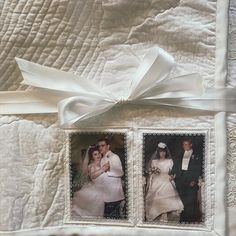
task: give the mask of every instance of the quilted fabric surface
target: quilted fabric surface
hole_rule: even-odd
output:
[[[174,72],[176,75],[192,72],[198,72],[204,77],[206,86],[213,86],[214,81],[215,53],[215,26],[216,0],[130,0],[33,0],[0,0],[0,37],[1,41],[0,66],[0,90],[26,90],[26,86],[20,84],[22,77],[13,57],[20,57],[44,65],[75,73],[79,76],[92,80],[105,86],[112,80],[121,79],[130,81],[139,64],[141,58],[149,47],[157,45],[166,50],[174,56],[178,64]],[[0,231],[7,231],[63,225],[65,211],[64,161],[65,153],[65,134],[57,126],[57,115],[29,115],[25,116],[0,116],[0,191]],[[214,129],[213,117],[203,112],[195,112],[191,114],[173,109],[160,108],[159,110],[124,107],[111,113],[105,114],[95,121],[98,126],[105,125],[132,125],[164,127],[168,123],[170,128],[201,128]],[[235,187],[231,181],[229,196],[229,206],[236,206],[236,193],[232,191]],[[231,72],[230,83],[234,83],[233,60],[230,65]],[[234,126],[235,119],[233,115],[229,119],[229,129]],[[229,166],[229,175],[231,179],[236,178]],[[229,163],[235,163],[233,155],[231,155]],[[230,10],[234,13],[234,4]],[[234,27],[231,35],[234,39]],[[95,120],[91,120],[89,124],[94,124]],[[212,140],[214,137],[214,130],[212,130]],[[233,16],[230,21],[235,22]]]

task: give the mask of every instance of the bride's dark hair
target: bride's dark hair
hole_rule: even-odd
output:
[[[168,159],[172,158],[171,157],[169,149],[167,147],[163,148],[157,147],[156,151],[156,155],[155,159],[160,159],[160,152],[163,151],[167,154],[166,155],[165,158]]]
[[[88,167],[91,162],[92,162],[93,158],[93,154],[95,151],[99,151],[97,145],[92,145],[94,146],[89,146],[89,147],[86,151],[85,156],[83,162],[82,171],[84,176],[88,176]]]
[[[169,159],[171,159],[171,155],[169,149],[166,144],[162,143],[163,146],[164,144],[163,148],[158,146],[160,145],[159,144],[161,143],[159,143],[156,150],[155,151],[151,156],[151,157],[148,162],[145,169],[145,173],[148,173],[150,168],[151,168],[151,164],[153,160],[158,159],[160,159],[160,151],[165,151],[166,153],[166,157],[164,158]]]
[[[93,161],[93,154],[95,151],[99,151],[98,146],[97,145],[93,145],[92,147],[91,145],[88,151],[89,161],[88,165],[89,164]]]

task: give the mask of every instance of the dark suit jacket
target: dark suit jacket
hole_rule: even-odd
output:
[[[184,187],[188,187],[192,181],[195,181],[197,184],[199,178],[202,174],[202,157],[194,152],[191,155],[189,163],[188,168],[186,171],[182,171],[182,161],[184,153],[183,151],[181,154],[177,156],[174,160],[174,165],[172,169],[171,173],[176,175],[175,180],[177,187],[177,188],[181,186]]]

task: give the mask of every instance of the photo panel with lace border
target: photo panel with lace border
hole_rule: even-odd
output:
[[[204,224],[205,218],[205,208],[204,199],[206,199],[205,194],[204,182],[205,182],[204,174],[205,152],[205,134],[192,134],[189,132],[184,134],[176,133],[147,133],[143,134],[143,176],[145,180],[143,184],[144,194],[144,221],[147,223],[160,223],[164,224],[170,223],[178,225],[179,224]]]
[[[129,163],[127,160],[129,153],[128,139],[129,137],[128,133],[123,130],[109,129],[109,131],[77,131],[69,132],[68,136],[69,140],[68,155],[68,164],[69,184],[66,177],[67,185],[66,189],[68,198],[68,203],[69,207],[67,207],[69,217],[64,220],[68,223],[84,222],[91,223],[116,224],[116,222],[120,223],[129,224],[131,217],[131,212],[132,198],[132,192],[128,177],[132,179],[132,174],[127,172]]]

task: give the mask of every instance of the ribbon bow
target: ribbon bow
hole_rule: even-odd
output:
[[[194,73],[172,78],[169,76],[174,64],[174,58],[165,51],[159,48],[152,48],[144,57],[128,89],[128,94],[124,88],[123,96],[118,95],[116,86],[113,86],[113,91],[108,91],[92,81],[84,78],[79,78],[77,75],[36,64],[19,58],[16,58],[24,79],[22,83],[38,88],[30,91],[0,92],[0,114],[18,114],[41,113],[47,113],[58,112],[60,125],[65,127],[77,122],[99,115],[109,110],[117,104],[124,103],[130,103],[152,105],[163,105],[213,111],[219,111],[236,112],[236,92],[236,88],[210,88],[203,92],[202,79],[199,74]]]

